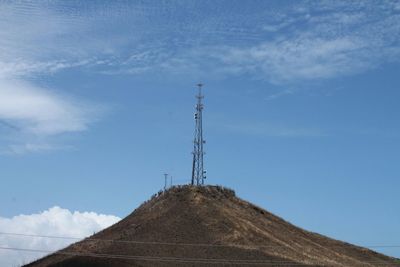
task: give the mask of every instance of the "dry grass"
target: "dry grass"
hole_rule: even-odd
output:
[[[83,252],[126,255],[138,255],[150,257],[163,257],[240,260],[271,262],[263,266],[297,266],[301,264],[305,266],[383,266],[400,266],[394,259],[367,249],[362,248],[300,229],[263,209],[236,197],[233,190],[219,186],[194,187],[190,186],[176,186],[165,192],[160,192],[144,203],[131,214],[118,223],[93,236],[96,240],[84,240],[68,247],[62,252]],[[97,266],[101,267],[148,266],[218,266],[222,264],[200,263],[196,262],[188,263],[110,259],[57,255],[51,255],[26,266],[32,267],[47,266],[59,267],[68,266]],[[126,241],[160,242],[220,245],[225,246],[202,246],[166,245],[150,243],[140,244],[101,241],[101,239],[108,239]],[[256,266],[242,262],[239,266]]]

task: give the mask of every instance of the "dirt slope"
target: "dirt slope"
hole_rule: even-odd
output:
[[[154,197],[118,223],[91,237],[75,244],[59,252],[27,265],[32,267],[47,266],[57,267],[66,266],[104,267],[147,266],[400,266],[393,258],[369,250],[303,230],[260,208],[236,197],[233,191],[214,186],[197,187],[184,186],[173,188]]]

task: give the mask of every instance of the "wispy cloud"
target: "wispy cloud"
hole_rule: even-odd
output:
[[[327,79],[363,72],[390,61],[399,61],[399,35],[400,11],[396,2],[388,1],[322,1],[318,3],[303,1],[290,5],[283,5],[278,8],[268,8],[268,3],[260,4],[258,9],[243,10],[241,1],[231,3],[226,10],[203,12],[209,8],[206,2],[195,8],[192,2],[184,2],[177,4],[150,4],[118,3],[114,5],[98,4],[82,7],[78,5],[46,3],[26,5],[20,4],[3,4],[0,9],[4,31],[0,35],[0,65],[3,72],[26,73],[36,71],[55,71],[71,67],[82,66],[106,74],[129,74],[136,75],[146,72],[174,74],[201,73],[211,73],[215,75],[238,75],[245,74],[262,78],[275,83],[290,83],[304,80]],[[196,9],[202,16],[192,16]],[[180,18],[171,20],[171,13]],[[31,16],[19,10],[28,10]]]
[[[234,73],[249,73],[268,80],[274,83],[289,83],[308,80],[328,79],[363,72],[377,67],[386,62],[398,61],[400,57],[400,31],[398,27],[400,23],[400,14],[397,8],[391,2],[381,3],[366,1],[357,5],[344,6],[339,4],[335,5],[327,5],[323,4],[312,6],[303,5],[301,9],[295,8],[280,16],[277,22],[268,24],[264,29],[269,32],[275,32],[271,40],[262,41],[254,45],[237,47],[229,46],[224,46],[211,51],[211,56],[220,61],[224,65],[231,66],[225,69]]]
[[[281,90],[278,92],[272,94],[266,97],[266,100],[271,100],[279,98],[285,96],[290,95],[295,93],[295,90],[289,89],[284,89],[286,90]]]
[[[36,143],[32,143],[12,144],[8,145],[0,154],[7,155],[22,155],[28,153],[36,153],[40,152],[40,153],[57,151],[58,150],[70,150],[74,148],[70,146],[56,144],[52,144],[48,142],[43,143],[39,142],[34,142]]]
[[[2,30],[0,34],[0,117],[2,132],[10,137],[0,145],[1,154],[21,154],[31,152],[39,152],[65,149],[68,145],[58,144],[54,137],[50,143],[49,138],[62,134],[83,131],[89,128],[90,123],[97,119],[101,109],[92,104],[74,97],[65,92],[61,93],[57,88],[47,88],[34,81],[36,76],[46,77],[66,69],[104,64],[97,59],[98,54],[96,49],[92,46],[82,46],[73,32],[83,32],[87,30],[87,24],[72,16],[58,11],[51,3],[3,2],[0,5],[0,26]],[[4,128],[10,130],[5,133]]]
[[[2,153],[9,153],[22,154],[28,152],[50,151],[62,149],[69,146],[58,144],[51,144],[48,140],[52,137],[62,134],[74,132],[85,131],[101,112],[101,108],[51,90],[38,87],[30,83],[19,80],[8,80],[0,79],[0,119],[2,122],[2,126],[8,129],[8,134],[12,136],[9,140],[12,142],[3,149]]]
[[[196,5],[189,1],[176,4],[118,2],[114,4],[100,3],[89,4],[57,2],[0,2],[0,120],[21,128],[24,133],[46,136],[86,130],[93,119],[93,109],[88,105],[68,95],[57,92],[57,88],[43,88],[31,78],[42,77],[72,68],[85,68],[96,73],[138,75],[146,73],[173,75],[186,75],[214,77],[238,76],[243,75],[259,78],[276,84],[287,85],[307,81],[332,79],[364,72],[378,67],[387,62],[398,62],[400,58],[400,5],[394,1],[327,1],[316,2],[303,1],[272,8],[268,2],[244,8],[241,1],[229,3],[224,9],[215,10],[206,2]],[[33,142],[25,140],[15,147],[46,147],[45,142]],[[294,92],[285,91],[274,95],[269,99]]]
[[[363,60],[355,55],[365,46],[361,41],[348,38],[324,39],[320,38],[301,37],[288,40],[270,42],[254,47],[247,49],[229,49],[222,60],[228,64],[238,65],[244,71],[257,72],[267,76],[270,81],[277,82],[289,82],[295,80],[329,78],[341,75],[359,72],[371,66],[367,59]]]
[[[171,39],[161,35],[166,41],[164,44],[150,45],[142,51],[131,51],[129,60],[122,60],[120,64],[115,64],[103,72],[110,74],[123,73],[136,75],[145,72],[164,72],[170,74],[207,74],[207,77],[233,75],[246,75],[263,79],[276,84],[291,84],[304,81],[323,80],[363,73],[389,62],[398,62],[400,57],[400,12],[397,3],[389,1],[355,1],[351,3],[343,1],[311,3],[307,1],[301,1],[292,6],[283,6],[279,9],[271,11],[256,11],[239,25],[232,22],[233,13],[224,13],[217,22],[214,18],[203,18],[208,22],[203,25],[203,30],[193,37],[190,30],[186,34],[191,37],[191,42],[184,42],[179,32],[171,34]],[[197,29],[201,21],[192,20],[189,29]],[[218,32],[218,39],[213,35]],[[182,41],[177,42],[172,37]],[[172,31],[167,27],[166,32]],[[182,25],[173,25],[178,28]]]
[[[18,233],[34,235],[54,236],[84,238],[113,224],[119,221],[121,218],[111,215],[98,214],[94,212],[73,212],[56,206],[40,213],[28,215],[20,215],[9,218],[0,217],[0,228],[2,233]],[[71,239],[54,239],[35,237],[28,237],[0,234],[0,239],[2,246],[9,247],[54,251],[63,248],[77,240]],[[19,266],[44,256],[39,254],[23,253],[17,251],[5,250],[0,250],[0,266]]]
[[[24,131],[39,135],[51,135],[68,132],[72,132],[85,130],[90,120],[88,113],[90,112],[79,104],[58,95],[47,90],[47,91],[27,83],[16,80],[8,81],[0,80],[0,119],[7,121],[12,121],[16,126]]]

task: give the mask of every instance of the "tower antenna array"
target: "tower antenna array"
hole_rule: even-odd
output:
[[[204,107],[202,101],[204,97],[202,94],[202,88],[203,84],[200,83],[197,85],[198,89],[198,95],[195,97],[197,98],[196,111],[194,116],[195,120],[194,146],[193,153],[192,177],[191,182],[192,185],[203,185],[206,177],[206,172],[204,169],[203,157],[204,157],[203,145],[205,144],[205,140],[203,139],[202,118],[202,112]]]

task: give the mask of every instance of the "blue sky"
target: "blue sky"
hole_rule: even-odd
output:
[[[303,228],[360,245],[400,245],[399,187],[400,127],[399,123],[400,1],[89,1],[22,2],[0,2],[0,216],[4,219],[23,214],[35,214],[56,206],[72,211],[90,211],[124,217],[163,186],[163,172],[169,172],[177,183],[184,183],[190,179],[195,83],[205,83],[204,133],[207,141],[205,163],[209,184],[221,184],[235,189],[240,197],[255,203]],[[386,248],[380,251],[400,258],[399,248]]]

